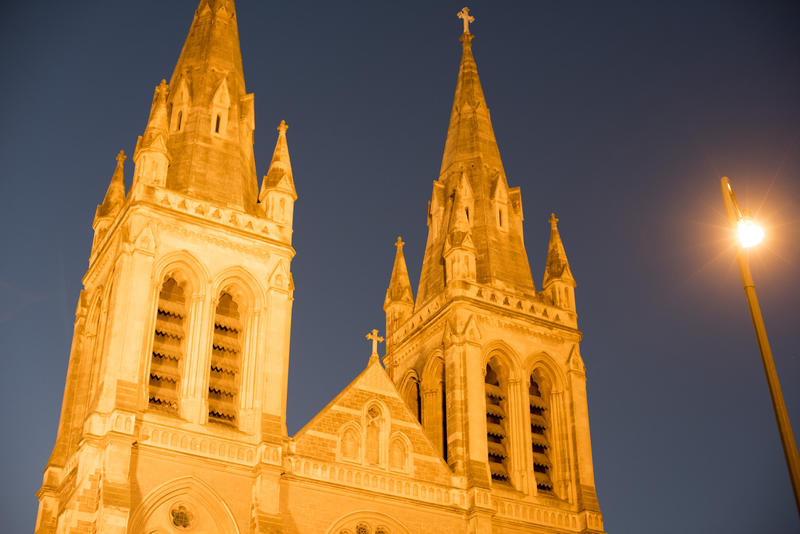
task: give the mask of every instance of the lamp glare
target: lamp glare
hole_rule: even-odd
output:
[[[763,229],[748,218],[743,218],[738,223],[738,236],[740,244],[744,248],[750,248],[760,243],[763,239],[765,234]]]

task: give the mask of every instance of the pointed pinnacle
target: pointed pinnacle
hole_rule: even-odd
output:
[[[122,149],[116,157],[117,164],[102,203],[97,207],[96,217],[114,217],[119,211],[125,198],[124,173],[124,162],[127,158]]]

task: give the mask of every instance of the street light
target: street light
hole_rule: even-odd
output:
[[[740,209],[727,176],[720,179],[724,205],[731,228],[735,228],[738,237],[737,258],[742,281],[761,354],[764,368],[784,452],[794,492],[798,513],[800,513],[800,459],[774,363],[748,262],[747,249],[756,245],[763,240],[764,230],[755,223],[748,212],[744,212]]]

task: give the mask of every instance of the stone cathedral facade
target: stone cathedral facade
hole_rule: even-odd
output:
[[[580,355],[573,278],[553,215],[544,282],[536,289],[523,243],[521,191],[507,182],[473,55],[468,11],[463,11],[462,55],[439,179],[434,182],[428,212],[429,233],[416,297],[411,286],[400,238],[383,307],[386,313],[386,355],[373,353],[366,368],[294,436],[288,436],[285,418],[293,283],[291,274],[293,210],[296,194],[284,123],[280,124],[273,158],[259,188],[253,151],[254,97],[246,92],[234,0],[201,0],[171,79],[156,86],[148,121],[134,151],[132,184],[126,192],[123,153],[93,222],[94,242],[78,305],[57,439],[40,488],[36,533],[179,533],[392,534],[600,533],[604,529],[594,485],[584,365]]]

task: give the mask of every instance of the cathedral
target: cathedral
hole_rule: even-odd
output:
[[[365,369],[296,434],[289,436],[285,419],[293,291],[293,209],[297,196],[287,143],[287,124],[280,122],[272,161],[259,186],[254,155],[254,95],[246,92],[234,0],[201,0],[171,78],[156,85],[146,127],[136,143],[130,189],[125,191],[125,155],[120,152],[109,186],[93,220],[94,240],[78,303],[57,438],[39,489],[35,533],[144,533],[423,534],[602,533],[604,528],[594,483],[584,365],[580,353],[573,277],[553,214],[543,282],[537,290],[524,246],[521,190],[508,184],[472,51],[469,10],[462,9],[461,60],[441,167],[428,204],[428,236],[416,294],[411,286],[400,237],[385,297],[385,355],[379,356],[380,332],[371,331],[372,353]]]

